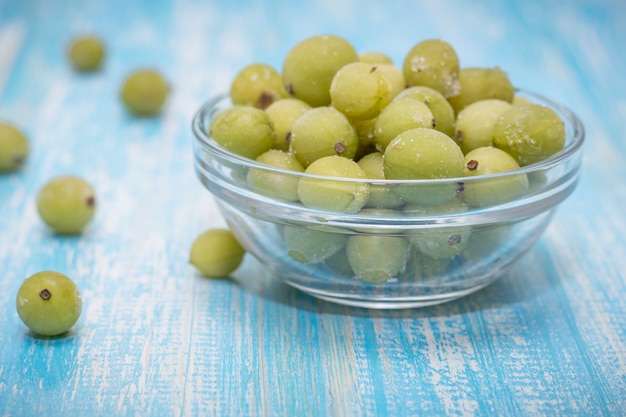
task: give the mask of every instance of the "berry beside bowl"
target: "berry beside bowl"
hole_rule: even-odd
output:
[[[565,143],[559,151],[542,160],[503,172],[438,179],[396,180],[340,177],[275,167],[235,153],[218,144],[209,133],[212,120],[222,111],[233,106],[229,95],[218,96],[203,105],[193,118],[195,169],[199,180],[215,198],[222,215],[239,242],[277,277],[286,283],[315,297],[350,306],[386,309],[421,307],[450,301],[477,291],[502,276],[536,243],[551,221],[557,208],[576,188],[581,161],[584,130],[578,118],[564,106],[533,92],[516,90],[517,97],[551,108],[562,121],[565,129]],[[339,201],[345,209],[336,209],[335,204],[314,204],[326,200]],[[475,160],[465,166],[474,169]]]

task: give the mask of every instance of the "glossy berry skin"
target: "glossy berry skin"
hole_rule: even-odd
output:
[[[304,172],[312,176],[300,178],[297,190],[300,200],[306,207],[336,212],[356,213],[367,203],[369,196],[369,184],[365,182],[340,181],[335,178],[347,178],[366,179],[367,176],[357,163],[350,159],[335,155],[321,158],[312,163]],[[317,176],[335,177],[327,180]]]
[[[270,149],[274,143],[276,138],[271,119],[265,111],[251,106],[239,105],[234,105],[218,113],[212,121],[209,129],[209,133],[216,142],[225,148],[237,154],[251,159],[255,159],[262,154]]]
[[[407,98],[401,100],[397,100],[391,103],[382,110],[375,123],[375,141],[378,148],[384,151],[391,141],[401,133],[407,130],[418,128],[429,128],[434,129],[435,125],[435,119],[431,111],[426,104],[418,100]]]
[[[298,201],[297,189],[299,180],[297,176],[275,171],[258,168],[250,168],[247,175],[247,182],[251,189],[261,194],[285,201]],[[292,154],[276,149],[272,149],[258,156],[256,161],[267,165],[273,167],[295,172],[302,172],[305,170]]]
[[[361,62],[354,62],[344,66],[334,75],[330,88],[330,93],[332,106],[346,115],[349,119],[358,120],[366,120],[377,116],[380,112],[392,99],[395,92],[391,83],[385,73],[379,70],[377,65]]]
[[[29,142],[23,132],[14,125],[0,121],[0,173],[7,173],[17,171],[24,163],[29,153]]]
[[[234,79],[231,85],[230,94],[233,104],[238,105],[250,105],[261,109],[265,109],[270,105],[277,100],[287,98],[289,95],[284,86],[281,74],[271,66],[266,64],[259,63],[249,65],[240,71]]]
[[[402,206],[404,202],[401,198],[391,191],[390,187],[384,185],[376,184],[370,186],[369,198],[366,204],[367,207],[382,208],[394,208]],[[357,161],[359,166],[367,176],[367,178],[377,180],[384,180],[385,178],[384,174],[383,159],[383,154],[380,152],[372,152]]]
[[[345,245],[347,238],[346,234],[335,233],[292,226],[286,226],[283,232],[284,242],[288,256],[292,259],[300,263],[308,264],[321,262],[331,257],[341,251]]]
[[[67,51],[70,62],[72,66],[76,71],[83,72],[90,72],[98,70],[102,65],[105,55],[105,47],[102,41],[98,38],[94,36],[80,36],[73,40],[70,44]]]
[[[25,280],[18,291],[16,299],[16,307],[19,317],[30,330],[37,335],[51,337],[63,334],[70,330],[79,319],[82,309],[82,299],[78,288],[70,278],[58,272],[50,271],[42,271],[32,275]]]
[[[514,88],[505,72],[498,68],[481,68],[467,67],[460,70],[458,79],[460,86],[460,93],[448,99],[457,114],[467,106],[477,101],[488,99],[497,99],[508,102],[512,102],[515,92]]]
[[[245,254],[245,250],[230,231],[226,229],[211,229],[200,234],[193,243],[191,249],[189,262],[205,276],[212,278],[226,278],[239,267],[243,260]]]
[[[360,235],[350,236],[347,241],[346,246],[347,259],[356,276],[367,282],[374,283],[384,283],[404,269],[409,255],[409,245],[407,240],[402,237],[394,236]]]
[[[412,86],[399,93],[394,99],[394,101],[410,98],[420,101],[427,105],[431,111],[436,122],[434,128],[451,137],[454,135],[455,115],[454,110],[448,100],[438,91],[432,88],[424,86]]]
[[[284,59],[282,71],[283,81],[289,93],[294,97],[306,102],[313,107],[326,106],[331,104],[330,86],[337,71],[347,64],[358,61],[358,55],[353,45],[342,37],[331,35],[318,35],[306,39],[293,46]]]
[[[160,112],[168,97],[170,89],[168,84],[161,74],[154,70],[147,69],[134,71],[123,82],[120,93],[121,99],[131,113],[138,116],[155,116]]]
[[[80,233],[91,220],[95,212],[96,206],[95,194],[91,185],[81,178],[73,176],[57,176],[43,186],[38,193],[36,202],[38,211],[43,221],[56,233],[70,235]]]
[[[408,130],[398,135],[387,147],[383,156],[383,165],[384,173],[387,179],[399,179],[404,180],[449,178],[462,177],[464,170],[464,156],[457,144],[449,137],[443,133],[433,129],[421,128]],[[400,185],[392,189],[407,203],[434,206],[450,201],[456,194],[456,185],[451,183],[435,184]]]
[[[268,106],[265,110],[271,121],[275,132],[275,141],[271,148],[287,151],[289,150],[291,136],[293,125],[299,117],[312,108],[308,104],[300,100],[294,98],[278,99]]]
[[[493,136],[494,146],[503,150],[516,159],[520,166],[524,166],[544,160],[561,150],[565,144],[566,134],[563,122],[555,111],[544,105],[532,104],[521,104],[513,106],[499,117],[493,128]]]
[[[350,159],[354,157],[358,149],[359,143],[358,135],[347,117],[336,108],[323,106],[312,109],[303,114],[294,124],[292,131],[290,149],[300,163],[306,168],[315,161],[326,156],[338,155]]]
[[[369,51],[371,52],[366,52],[359,54],[358,58],[360,62],[364,62],[372,64],[386,64],[393,65],[393,60],[387,54],[375,51]]]
[[[493,128],[499,117],[510,109],[512,105],[504,100],[494,99],[485,99],[471,103],[458,113],[455,125],[455,132],[452,136],[459,145],[464,154],[466,154],[475,149],[493,145]]]
[[[411,86],[426,86],[435,89],[447,98],[458,94],[460,90],[458,78],[460,69],[459,64],[459,59],[453,47],[446,42],[438,39],[427,39],[416,44],[406,55],[403,64],[403,70],[406,83]]]
[[[477,207],[483,207],[503,203],[517,199],[527,191],[529,186],[527,175],[522,173],[492,178],[486,178],[479,181],[466,182],[462,195],[463,199],[471,205]],[[521,168],[516,160],[506,152],[498,148],[489,146],[474,149],[465,155],[465,177],[478,177],[515,170]]]

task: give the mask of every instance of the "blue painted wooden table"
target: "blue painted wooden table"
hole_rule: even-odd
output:
[[[428,416],[433,415],[474,416],[626,416],[626,135],[626,3],[620,0],[503,1],[401,1],[369,2],[316,0],[312,2],[171,0],[113,1],[0,0],[0,118],[21,125],[31,141],[32,152],[24,169],[0,179],[0,416]],[[418,40],[440,36],[457,48],[462,66],[501,66],[516,84],[567,104],[582,120],[588,133],[580,187],[561,207],[542,239],[505,277],[479,292],[453,302],[428,308],[385,312],[350,308],[316,300],[276,282],[249,256],[230,281],[201,278],[186,261],[192,240],[203,230],[223,224],[213,200],[194,176],[190,120],[204,100],[227,89],[234,73],[254,60],[279,66],[288,49],[299,40],[320,33],[333,33],[349,39],[358,50],[385,50],[397,64]],[[24,278],[46,268],[71,275],[83,293],[84,311],[75,329],[64,338],[34,338],[21,323],[15,311],[15,294]],[[79,238],[51,235],[40,221],[33,202],[37,191],[52,175],[79,174],[94,184],[100,204],[93,222]],[[118,99],[119,85],[130,70],[140,67],[157,67],[172,83],[172,93],[161,118],[137,119],[127,116]],[[64,48],[75,33],[94,32],[106,39],[109,54],[102,72],[79,76],[68,67]]]

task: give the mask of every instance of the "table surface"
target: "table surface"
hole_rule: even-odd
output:
[[[269,416],[579,415],[584,416],[616,416],[626,414],[626,183],[626,136],[622,130],[626,114],[626,2],[620,1],[402,1],[368,2],[319,0],[311,2],[187,0],[97,1],[0,0],[0,118],[20,125],[31,140],[32,152],[23,170],[0,179],[0,416],[188,416],[192,415]],[[588,133],[579,188],[561,206],[544,236],[504,277],[483,290],[453,302],[423,309],[374,311],[336,305],[310,297],[275,281],[250,255],[229,281],[201,278],[187,262],[191,242],[203,230],[224,225],[212,197],[195,177],[191,146],[191,116],[205,100],[227,89],[235,72],[252,62],[265,62],[280,68],[282,58],[297,41],[322,32],[345,36],[359,51],[384,50],[398,63],[418,40],[441,37],[456,47],[462,66],[499,66],[507,71],[513,83],[567,104],[581,119]],[[52,339],[34,338],[16,316],[15,297],[22,280],[39,270],[60,270],[74,279],[85,298],[82,317],[68,336]],[[95,186],[99,204],[93,223],[77,238],[52,235],[39,220],[34,204],[36,192],[52,176],[69,173],[83,176]],[[140,119],[129,116],[118,101],[119,86],[130,70],[142,67],[158,68],[172,85],[172,93],[161,117]],[[75,34],[94,31],[106,40],[108,52],[105,68],[93,75],[78,75],[69,68],[64,47]]]

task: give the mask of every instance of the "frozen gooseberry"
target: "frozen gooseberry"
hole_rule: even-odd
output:
[[[515,94],[513,98],[512,105],[528,104],[532,104],[533,103],[531,100],[526,97],[520,96],[519,94]]]
[[[482,207],[510,201],[522,195],[528,190],[529,183],[526,173],[521,173],[491,178],[483,178],[465,182],[462,194],[464,200],[473,206]],[[516,160],[503,150],[488,146],[474,149],[465,155],[465,177],[477,177],[514,170],[520,167]]]
[[[375,129],[376,117],[371,119],[363,120],[351,120],[350,122],[356,131],[359,142],[357,153],[353,159],[357,160],[369,153],[377,151],[375,140]]]
[[[12,124],[0,121],[0,173],[4,173],[13,172],[19,169],[24,163],[29,153],[29,142],[24,133],[17,127]]]
[[[450,44],[442,40],[434,39],[428,39],[415,44],[406,55],[403,64],[403,72],[407,85],[412,86],[420,85],[429,87],[438,91],[447,98],[459,94],[459,60],[455,50]]]
[[[346,65],[337,71],[330,86],[331,105],[351,119],[370,119],[377,116],[384,107],[392,100],[396,93],[388,77],[383,71],[379,70],[377,65],[361,62],[355,62]]]
[[[461,256],[473,266],[481,267],[481,263],[490,262],[494,262],[494,259],[500,256],[501,251],[507,251],[507,241],[511,236],[515,227],[515,224],[505,223],[497,224],[497,223],[484,226],[475,226],[468,244],[465,249],[461,252]]]
[[[401,133],[388,145],[383,155],[383,166],[385,177],[392,180],[438,179],[462,177],[464,170],[464,156],[457,144],[449,137],[443,133],[433,129],[423,128],[415,128]],[[400,184],[391,189],[408,203],[427,205],[438,205],[450,200],[457,194],[457,184],[445,182],[440,184]]]
[[[434,129],[422,128],[406,130],[396,137],[387,147],[384,153],[384,171],[387,179],[432,179],[458,177],[463,177],[463,155],[458,146],[450,137]]]
[[[426,128],[435,129],[436,122],[432,112],[423,102],[409,98],[399,100],[395,100],[384,108],[376,120],[375,127],[375,140],[378,150],[384,151],[392,140],[404,131],[416,128]]]
[[[53,231],[59,234],[79,234],[93,217],[96,207],[96,198],[92,186],[83,179],[75,176],[58,176],[49,181],[39,190],[36,201],[37,208],[41,218]]]
[[[318,263],[323,261],[334,255],[344,248],[347,239],[347,235],[293,226],[286,226],[283,231],[284,241],[288,256],[297,262],[306,264],[313,263]]]
[[[168,84],[161,74],[154,70],[147,69],[133,71],[124,81],[122,85],[120,95],[123,102],[130,112],[138,116],[153,116],[159,113],[166,101],[169,94],[170,88]]]
[[[467,247],[472,231],[472,226],[447,226],[443,227],[436,227],[424,229],[417,229],[409,232],[409,242],[422,253],[432,258],[439,259],[449,259],[459,254]],[[464,212],[468,210],[466,204],[457,197],[447,202],[434,207],[414,205],[405,206],[403,209],[404,212],[413,216],[425,215],[426,216],[451,214]]]
[[[245,250],[235,237],[230,230],[217,228],[206,231],[199,235],[192,244],[189,261],[191,265],[198,269],[204,276],[212,278],[226,278],[239,267],[243,260],[245,254]]]
[[[501,115],[511,108],[511,103],[497,99],[484,99],[472,103],[459,112],[456,119],[454,140],[456,140],[465,155],[472,150],[481,147],[493,145],[493,127]]]
[[[449,275],[450,266],[452,262],[452,258],[434,258],[421,252],[417,248],[413,248],[407,267],[406,275],[409,280],[414,282],[425,283],[436,281],[440,282],[446,279]]]
[[[367,282],[374,283],[384,283],[405,269],[409,253],[409,243],[405,238],[397,236],[371,235],[355,235],[348,238],[346,245],[346,252],[348,261],[356,276]]]
[[[502,114],[495,124],[493,130],[493,140],[495,146],[505,151],[518,161],[520,166],[525,166],[545,159],[562,149],[565,143],[566,133],[563,121],[559,117],[553,110],[546,106],[537,104],[522,104],[513,106],[506,112]]]
[[[63,274],[53,271],[41,271],[30,276],[24,281],[18,291],[16,299],[16,307],[19,317],[28,328],[36,335],[50,337],[62,335],[71,329],[79,319],[82,309],[82,299],[78,287],[70,278]]]
[[[359,141],[356,131],[345,115],[335,108],[323,106],[311,109],[303,114],[293,125],[291,137],[291,150],[300,163],[306,168],[317,159],[326,156],[338,155],[347,158],[353,158],[358,149]]]
[[[471,226],[451,226],[453,227],[427,229],[414,234],[410,238],[411,244],[418,248],[419,251],[435,259],[446,259],[451,258],[459,254],[462,250],[466,248],[471,234]]]
[[[261,109],[265,109],[275,101],[283,98],[287,98],[288,94],[284,86],[281,74],[273,67],[267,64],[259,63],[249,65],[244,68],[236,75],[231,84],[230,90],[230,94],[233,104],[240,105],[250,105]]]
[[[275,135],[275,141],[271,148],[287,151],[289,150],[293,125],[298,118],[307,111],[311,109],[311,106],[301,100],[293,98],[283,98],[275,101],[265,109],[266,112],[273,124]]]
[[[399,94],[406,89],[406,82],[404,78],[404,75],[402,70],[396,66],[391,64],[378,64],[376,66],[378,71],[383,74],[383,75],[391,85],[391,93],[390,95],[394,98]]]
[[[367,203],[369,196],[369,184],[365,182],[353,182],[344,179],[367,179],[366,175],[355,161],[341,156],[329,156],[318,159],[305,169],[305,173],[312,175],[300,179],[297,190],[300,201],[307,207],[335,212],[356,213]],[[327,179],[317,177],[336,177]]]
[[[454,132],[455,116],[454,110],[446,98],[438,91],[432,88],[424,86],[412,86],[400,92],[394,99],[394,101],[410,98],[423,102],[431,111],[436,122],[434,128],[451,137],[453,137]]]
[[[360,62],[364,62],[372,64],[393,64],[393,60],[386,54],[381,52],[372,51],[368,52],[360,53],[358,57]]]
[[[271,120],[265,111],[254,107],[242,105],[235,105],[219,112],[211,122],[209,129],[210,136],[219,144],[225,148],[237,154],[251,159],[255,159],[260,155],[270,149],[275,140],[275,134]]]
[[[250,168],[247,175],[247,183],[253,190],[267,196],[281,200],[288,201],[299,201],[297,190],[299,178],[289,172],[283,172],[268,170],[260,168]],[[276,149],[272,149],[257,157],[256,161],[270,166],[293,172],[303,172],[304,168],[302,166],[292,154]]]
[[[303,40],[291,48],[284,59],[282,71],[283,80],[288,92],[294,97],[302,100],[314,107],[330,105],[330,86],[333,78],[339,69],[350,63],[358,61],[358,55],[351,43],[341,37],[330,35],[318,35]]]
[[[469,67],[460,70],[458,79],[460,84],[460,89],[459,93],[448,98],[450,103],[457,114],[464,108],[470,104],[477,101],[487,99],[499,99],[510,103],[513,99],[515,90],[510,81],[507,74],[499,68],[483,68]]]
[[[80,36],[71,41],[68,47],[67,51],[70,62],[72,66],[76,71],[83,72],[89,72],[98,70],[101,66],[105,56],[105,47],[101,39],[92,35],[87,35],[83,36]]]
[[[370,193],[366,207],[383,208],[393,208],[402,206],[404,202],[401,198],[390,190],[389,186],[375,183],[370,185]],[[383,180],[385,179],[383,166],[383,154],[380,152],[371,152],[359,160],[358,164],[365,173],[369,179],[377,180],[375,179]]]

